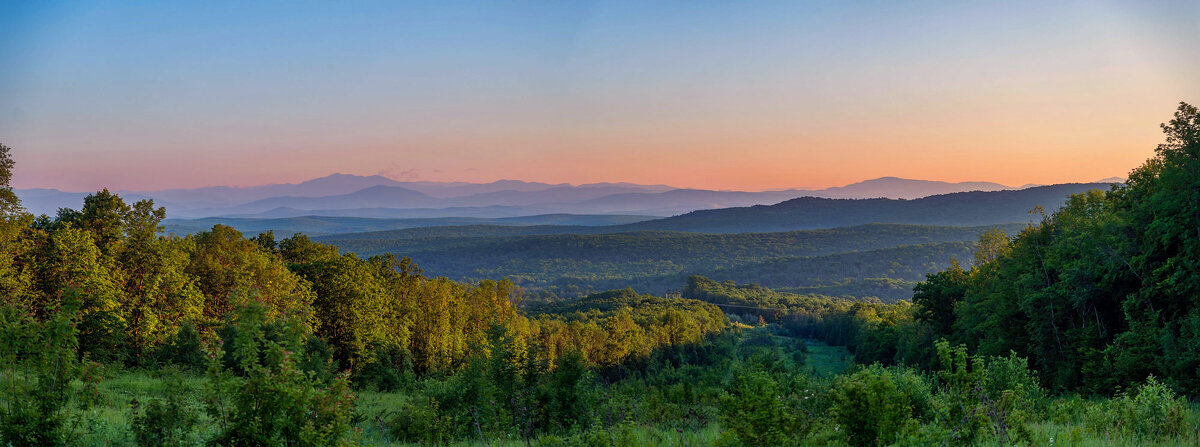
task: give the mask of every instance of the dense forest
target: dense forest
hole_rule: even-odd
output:
[[[454,227],[419,229],[329,236],[316,239],[346,251],[370,254],[402,252],[426,268],[456,280],[467,281],[506,277],[535,296],[571,298],[609,289],[631,287],[641,291],[661,294],[681,288],[690,273],[778,287],[808,288],[830,294],[905,299],[911,297],[911,284],[929,273],[948,267],[952,258],[970,256],[974,239],[991,227],[941,227],[895,224],[876,224],[842,228],[772,233],[714,234],[671,232],[647,232],[604,234],[566,234],[511,236],[489,236],[489,230],[520,231],[509,227],[480,227],[481,236],[465,236]],[[898,289],[879,285],[891,282],[909,282]],[[999,227],[1011,232],[1018,230],[1024,225],[1010,224]]]
[[[591,227],[603,227],[647,220],[652,216],[613,215],[543,214],[539,215],[502,218],[446,217],[438,218],[381,218],[350,216],[327,216],[319,215],[279,218],[258,218],[220,217],[189,219],[167,219],[162,222],[166,232],[182,235],[206,231],[217,224],[233,227],[246,234],[255,234],[267,231],[282,235],[305,234],[309,236],[401,230],[417,232],[430,227],[431,234],[445,236],[444,232],[448,230],[460,230],[459,235],[515,235],[538,234],[581,233],[593,231]]]
[[[1121,186],[1069,196],[1064,207],[1016,230],[870,226],[818,232],[725,236],[661,234],[605,235],[603,252],[618,264],[655,251],[739,255],[740,244],[782,245],[765,278],[813,267],[812,258],[904,240],[929,245],[948,231],[971,232],[975,246],[915,285],[912,301],[836,297],[696,276],[688,277],[677,296],[654,296],[623,288],[571,300],[526,300],[520,287],[507,279],[458,281],[430,275],[409,258],[380,254],[364,258],[299,234],[278,241],[269,231],[249,238],[222,224],[185,237],[162,234],[163,209],[146,200],[130,204],[106,190],[88,196],[79,210],[62,209],[54,217],[27,214],[8,185],[14,166],[7,147],[0,146],[0,411],[0,442],[12,445],[480,445],[1194,445],[1200,441],[1200,411],[1187,400],[1200,394],[1200,132],[1200,111],[1184,103],[1163,128],[1167,142]],[[583,238],[561,237],[553,249],[568,253]],[[715,259],[706,267],[714,271],[732,266]],[[497,243],[486,250],[515,250],[520,247]],[[888,266],[908,273],[919,267]]]

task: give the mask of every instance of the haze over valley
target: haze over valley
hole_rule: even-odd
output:
[[[294,184],[280,184],[251,187],[214,187],[152,191],[112,191],[132,199],[151,198],[168,209],[168,217],[176,219],[213,217],[272,218],[321,216],[392,218],[428,218],[461,217],[493,218],[520,217],[542,214],[619,214],[658,217],[671,216],[697,210],[772,204],[799,197],[845,199],[889,198],[894,199],[915,199],[934,195],[973,191],[993,191],[1025,189],[1040,185],[1008,186],[986,182],[967,182],[955,183],[886,177],[818,190],[796,189],[761,191],[740,191],[673,188],[665,185],[642,185],[627,183],[608,183],[573,185],[504,180],[482,184],[459,182],[400,182],[379,175],[367,176],[335,174]],[[68,192],[46,188],[15,190],[29,211],[38,214],[53,214],[60,208],[76,207],[89,192]],[[1095,183],[1120,183],[1123,179],[1109,178]]]

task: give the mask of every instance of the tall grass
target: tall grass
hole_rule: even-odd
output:
[[[1069,395],[1047,398],[1045,410],[1027,424],[1032,439],[1026,445],[1051,446],[1200,446],[1200,407],[1165,392],[1161,385],[1151,382],[1142,388],[1114,398],[1092,399]],[[173,378],[182,378],[187,404],[202,408],[201,397],[209,379],[201,375],[168,371],[110,370],[101,374],[103,378],[96,386],[98,393],[95,404],[84,410],[84,435],[75,445],[89,447],[136,446],[131,426],[131,404],[164,398],[170,391],[168,384]],[[597,427],[570,434],[541,436],[530,441],[533,446],[595,445],[600,446],[707,446],[720,444],[722,428],[717,421],[691,426],[627,420],[605,428]],[[387,416],[411,396],[405,392],[359,391],[357,395],[357,410],[352,437],[354,443],[367,446],[415,445],[395,442],[388,432]],[[803,349],[804,356],[790,365],[815,377],[831,377],[844,373],[852,363],[852,356],[843,348],[806,340],[802,348],[795,340],[774,338],[778,346],[796,347],[779,351],[782,356],[792,362],[791,350]],[[1141,428],[1151,421],[1138,421],[1155,416],[1140,409],[1136,405],[1160,405],[1168,408],[1177,404],[1176,411],[1182,413],[1180,428],[1169,433]],[[821,422],[814,435],[804,440],[797,440],[797,445],[833,445],[840,442],[833,423]],[[213,423],[201,410],[199,428],[184,440],[190,445],[200,446],[217,431]],[[450,444],[457,446],[525,446],[526,442],[518,437],[507,439],[470,439]]]

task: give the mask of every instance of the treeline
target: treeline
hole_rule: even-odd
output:
[[[157,363],[162,352],[174,342],[180,327],[194,326],[207,344],[213,342],[233,310],[251,300],[267,305],[270,318],[299,314],[315,335],[329,344],[335,360],[342,369],[354,369],[373,359],[373,351],[395,345],[408,354],[417,373],[449,368],[460,364],[471,344],[479,342],[490,324],[505,324],[517,317],[511,301],[516,291],[510,283],[485,281],[469,286],[438,278],[424,278],[411,262],[387,255],[361,259],[299,236],[276,242],[270,233],[247,239],[239,232],[223,225],[185,238],[157,234],[164,210],[145,200],[129,206],[119,197],[105,190],[87,197],[80,211],[64,209],[54,219],[11,214],[3,237],[12,256],[3,263],[11,274],[2,275],[5,301],[40,319],[57,307],[60,296],[69,290],[79,298],[79,354],[94,360],[138,366]]]
[[[725,315],[715,306],[694,300],[664,298],[637,294],[631,288],[594,294],[582,299],[565,302],[533,304],[528,310],[531,326],[530,337],[547,350],[551,360],[572,349],[578,349],[591,364],[602,367],[629,366],[649,358],[653,351],[667,347],[699,344],[705,337],[724,330],[727,323]]]
[[[927,274],[947,268],[954,259],[968,259],[974,254],[974,242],[946,242],[903,246],[867,251],[860,251],[813,257],[788,257],[771,259],[757,263],[705,272],[706,276],[738,282],[758,284],[766,287],[833,296],[876,297],[886,301],[907,300],[911,298],[912,287]]]
[[[0,441],[14,445],[65,445],[81,440],[87,408],[101,404],[97,385],[102,371],[182,369],[205,374],[204,411],[208,425],[204,437],[210,445],[338,445],[349,434],[355,410],[354,388],[387,391],[412,388],[419,382],[456,384],[488,367],[489,389],[465,388],[450,391],[474,393],[464,411],[489,410],[488,430],[530,436],[569,425],[584,403],[565,403],[573,384],[595,367],[619,376],[644,366],[662,352],[684,352],[725,328],[727,320],[717,307],[696,301],[641,296],[628,291],[593,296],[557,313],[545,308],[531,318],[519,312],[520,290],[509,281],[460,282],[429,276],[408,259],[385,255],[362,258],[299,235],[277,241],[271,231],[249,238],[223,224],[186,237],[160,234],[165,211],[146,199],[130,205],[106,189],[86,197],[81,210],[61,209],[55,217],[26,214],[7,183],[12,166],[7,147],[0,146],[0,341],[0,403]],[[189,393],[178,392],[144,403],[132,402],[129,426],[139,445],[181,445],[194,438],[200,419]],[[534,422],[528,405],[553,405]]]
[[[897,224],[875,224],[823,230],[810,230],[770,233],[716,234],[654,231],[610,234],[561,234],[497,237],[441,236],[407,237],[406,231],[398,232],[395,238],[386,238],[387,233],[346,234],[321,237],[320,241],[330,243],[348,251],[371,254],[394,252],[431,255],[447,250],[457,255],[471,255],[478,260],[471,263],[446,256],[431,257],[413,256],[424,265],[445,266],[456,272],[471,265],[485,265],[498,264],[510,259],[552,260],[559,259],[578,259],[596,262],[627,262],[648,259],[666,259],[683,260],[700,268],[711,269],[737,265],[739,261],[788,256],[815,256],[928,243],[971,241],[989,227],[943,227]]]
[[[1071,196],[1061,209],[1022,229],[1013,237],[998,229],[983,233],[977,243],[973,264],[967,269],[956,263],[916,285],[911,306],[904,302],[891,305],[826,301],[822,298],[782,294],[751,287],[694,280],[684,295],[718,303],[722,300],[764,307],[781,306],[790,310],[780,318],[786,325],[852,349],[859,361],[932,367],[937,359],[930,347],[940,338],[985,356],[1017,355],[1027,357],[1048,388],[1107,394],[1155,376],[1169,386],[1194,396],[1200,394],[1200,240],[1200,115],[1195,107],[1183,103],[1169,123],[1162,125],[1167,141],[1156,149],[1156,156],[1132,172],[1127,184]]]
[[[379,420],[389,438],[399,441],[436,445],[458,441],[514,438],[554,445],[636,445],[628,442],[614,442],[612,437],[631,427],[631,417],[650,417],[632,382],[684,365],[728,362],[728,354],[716,340],[730,341],[725,317],[717,307],[694,300],[669,299],[637,294],[630,290],[618,290],[594,295],[568,303],[540,304],[530,311],[530,328],[526,334],[496,325],[489,333],[485,355],[474,356],[464,369],[445,377],[436,377],[408,384],[404,398]],[[688,413],[679,411],[670,415],[670,422]]]
[[[165,211],[146,199],[130,205],[106,190],[87,196],[81,210],[61,209],[55,217],[25,214],[10,187],[0,188],[0,294],[5,305],[36,322],[51,319],[63,305],[65,294],[77,302],[78,356],[107,364],[150,366],[173,362],[193,363],[233,336],[229,328],[232,315],[251,302],[263,304],[268,320],[293,319],[303,326],[307,354],[323,358],[331,370],[349,370],[366,382],[382,377],[418,376],[461,369],[471,356],[486,350],[488,330],[497,325],[518,336],[547,346],[550,363],[569,346],[579,349],[588,363],[609,366],[664,346],[693,342],[724,327],[723,315],[698,303],[681,305],[660,299],[608,297],[593,299],[621,307],[611,315],[561,319],[544,314],[529,320],[516,309],[522,295],[512,282],[485,280],[467,284],[427,275],[408,259],[388,254],[362,258],[299,235],[277,241],[270,231],[248,239],[231,227],[216,224],[211,230],[183,237],[159,234]],[[13,166],[4,147],[5,173]]]
[[[791,336],[818,339],[833,345],[844,346],[854,354],[857,362],[867,364],[878,362],[928,367],[933,366],[932,350],[933,340],[928,336],[929,332],[915,324],[911,305],[905,301],[888,304],[875,299],[856,300],[818,295],[801,295],[777,291],[754,284],[739,285],[731,281],[719,282],[693,275],[682,292],[682,296],[716,304],[743,322],[752,324],[756,321],[780,324]]]
[[[917,282],[887,278],[851,278],[820,285],[812,286],[780,287],[775,290],[799,294],[812,294],[843,297],[862,298],[876,297],[886,302],[891,302],[911,299],[912,291]]]
[[[981,353],[998,354],[1013,351],[1028,357],[1053,388],[1108,391],[1153,375],[1194,396],[1200,393],[1200,202],[1200,115],[1195,107],[1182,103],[1172,120],[1162,126],[1167,141],[1157,147],[1156,155],[1131,173],[1128,182],[1105,192],[1092,192],[1071,197],[1066,206],[1011,238],[988,238],[971,270],[953,268],[932,276],[916,290],[917,318],[934,330],[934,335],[964,344]]]

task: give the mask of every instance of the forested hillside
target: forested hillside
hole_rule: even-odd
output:
[[[949,226],[976,226],[1035,221],[1032,211],[1038,208],[1051,212],[1061,206],[1069,195],[1096,189],[1107,189],[1112,185],[1103,183],[1053,185],[1010,191],[977,191],[938,195],[912,200],[878,199],[829,199],[810,197],[802,197],[770,205],[695,211],[679,216],[631,224],[622,226],[628,231],[645,230],[688,231],[714,233],[771,232],[850,226],[874,223],[895,223]]]
[[[344,233],[379,232],[396,235],[388,230],[412,229],[415,233],[424,228],[455,229],[468,226],[462,232],[469,233],[491,227],[499,227],[495,231],[507,231],[511,234],[540,234],[582,232],[589,232],[591,227],[596,227],[629,223],[652,219],[651,216],[551,214],[503,218],[448,217],[432,218],[388,219],[384,218],[336,216],[309,216],[278,218],[244,218],[222,217],[195,219],[166,219],[163,223],[164,231],[182,236],[208,230],[214,225],[219,224],[232,227],[246,234],[254,234],[270,231],[281,236],[290,236],[297,233],[313,236]]]
[[[1052,388],[1106,391],[1154,375],[1191,394],[1200,392],[1200,258],[1200,116],[1194,106],[1181,105],[1173,120],[1162,126],[1167,140],[1157,148],[1156,156],[1132,172],[1125,186],[1073,196],[1064,208],[1009,240],[1000,240],[983,250],[977,266],[969,271],[950,269],[933,276],[916,290],[915,301],[923,309],[917,314],[937,330],[934,335],[965,344],[980,353],[1001,354],[1011,351],[1029,357]]]
[[[367,233],[353,238],[398,239],[432,235],[510,235],[619,233],[652,230],[720,233],[773,232],[861,225],[875,223],[899,223],[946,226],[974,226],[1031,222],[1030,211],[1039,205],[1049,213],[1061,206],[1068,194],[1095,188],[1108,189],[1108,183],[1056,185],[1004,191],[976,191],[945,194],[910,200],[801,197],[772,205],[699,211],[667,218],[630,214],[537,214],[532,210],[506,209],[507,205],[494,205],[471,208],[369,208],[305,210],[291,207],[278,207],[254,217],[210,217],[195,219],[169,219],[163,222],[166,231],[182,235],[210,229],[213,224],[232,226],[250,235],[270,230],[284,237],[300,232],[311,236],[341,233]],[[491,229],[487,228],[456,228],[464,226],[528,226],[532,228]],[[659,200],[670,193],[629,193],[635,197],[649,196]],[[491,213],[513,217],[444,217],[449,216],[482,216]],[[428,232],[404,230],[436,226]],[[625,194],[603,199],[619,202]],[[330,203],[344,203],[339,199],[330,199]],[[794,197],[780,194],[779,199]]]
[[[613,288],[632,287],[643,292],[660,293],[681,288],[687,275],[704,274],[747,282],[763,282],[779,287],[834,287],[872,277],[911,282],[948,265],[952,258],[970,255],[970,246],[962,243],[975,240],[987,227],[968,228],[903,225],[870,225],[844,228],[775,233],[717,234],[666,232],[479,237],[453,236],[471,228],[419,229],[323,237],[318,239],[346,251],[362,253],[403,253],[420,264],[455,279],[466,280],[505,277],[532,291],[570,297]],[[910,290],[887,290],[888,298],[907,298]],[[508,232],[507,228],[489,227],[477,229],[483,234]],[[843,286],[844,294],[862,296],[865,289]],[[1022,226],[1016,224],[1003,227],[1013,232]]]

